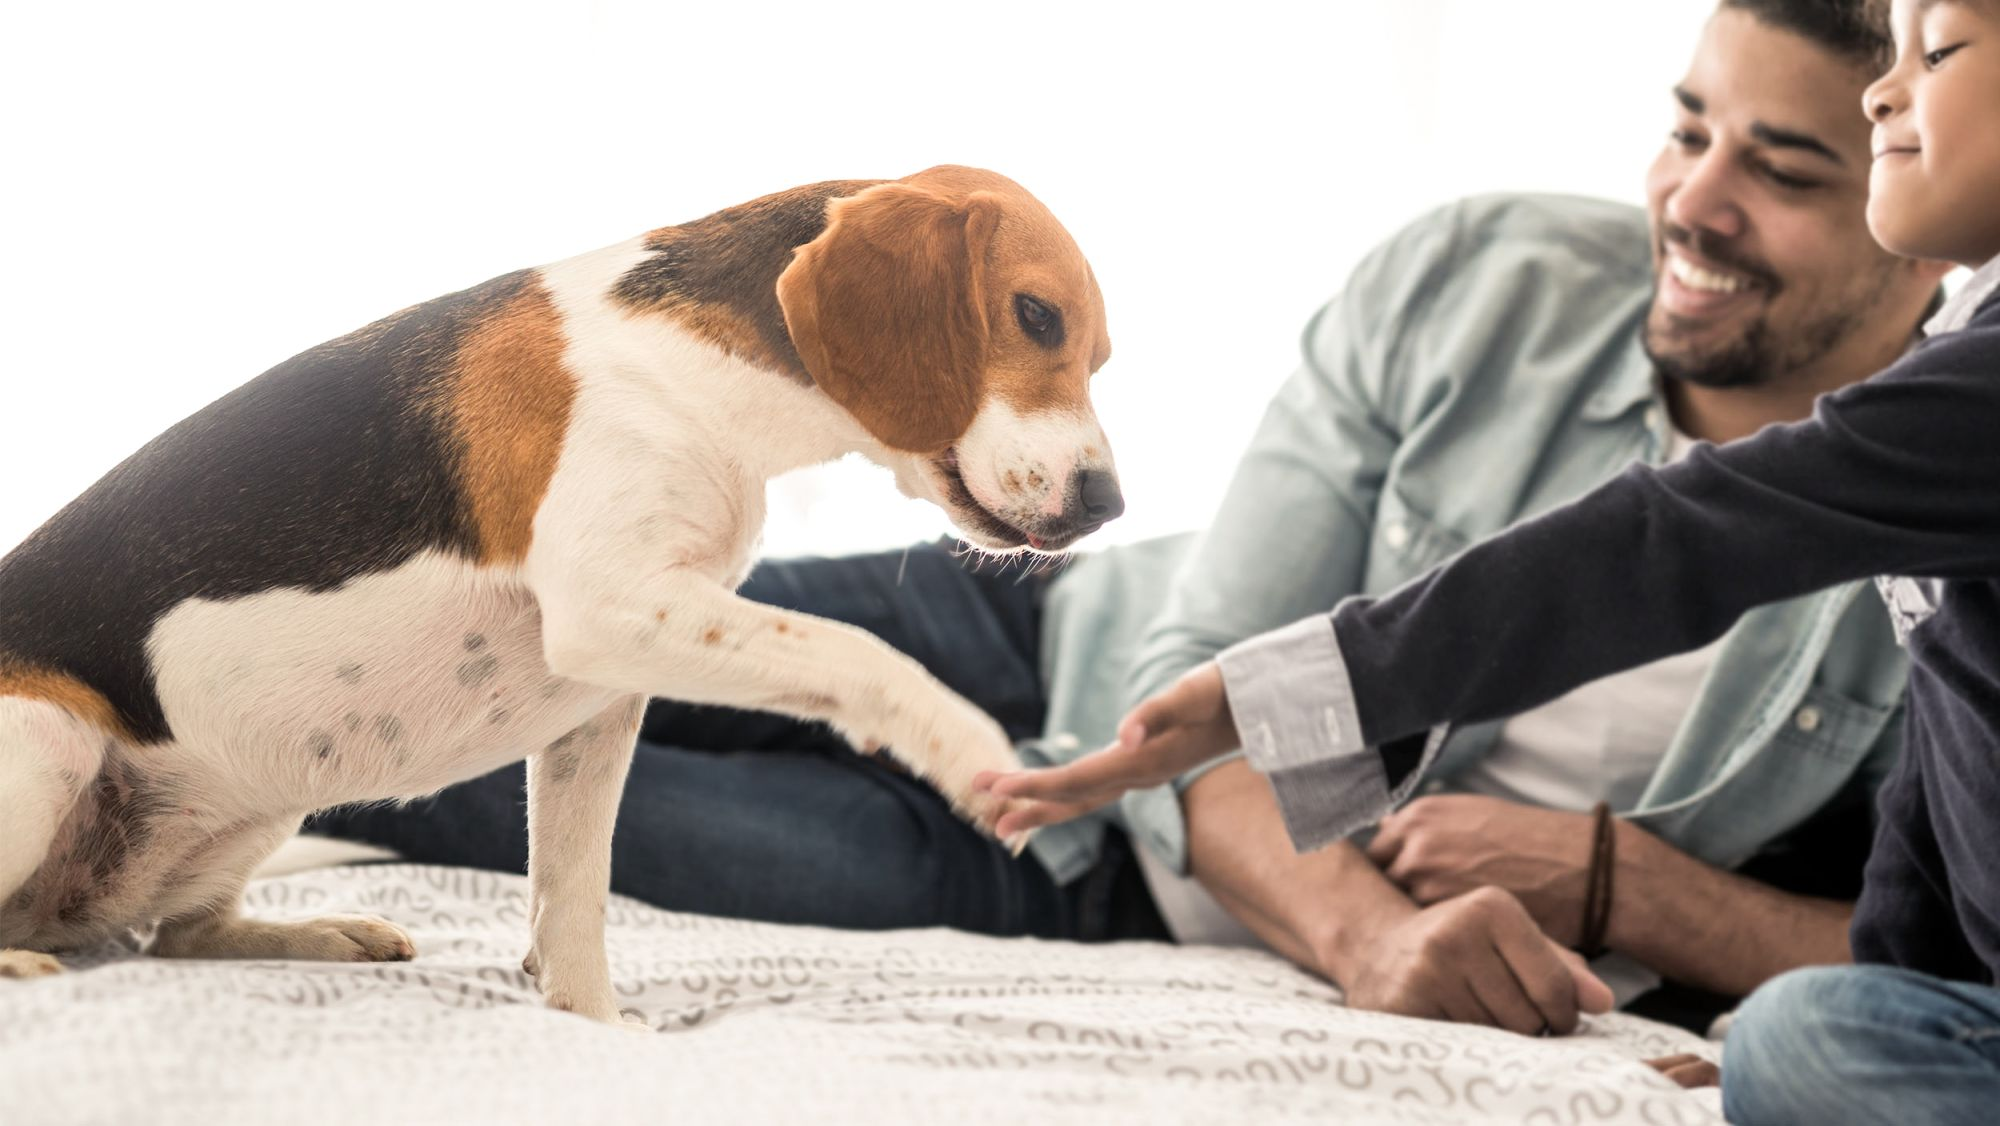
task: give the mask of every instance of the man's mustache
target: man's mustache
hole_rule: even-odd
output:
[[[1726,241],[1705,232],[1681,227],[1669,220],[1661,219],[1661,232],[1663,240],[1685,248],[1718,265],[1750,277],[1758,286],[1775,295],[1782,287],[1782,282],[1769,267],[1755,260]]]

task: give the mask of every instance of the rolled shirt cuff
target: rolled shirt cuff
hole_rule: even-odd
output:
[[[1269,776],[1366,751],[1350,683],[1330,615],[1317,615],[1226,648],[1216,657],[1244,753],[1254,769]]]
[[[1448,729],[1440,725],[1427,737],[1417,767],[1406,773],[1392,792],[1382,754],[1364,742],[1351,684],[1330,615],[1318,615],[1253,638],[1223,651],[1217,658],[1245,759],[1271,783],[1293,845],[1301,853],[1343,839],[1383,816],[1414,787],[1442,745]]]
[[[1409,797],[1437,755],[1449,733],[1448,726],[1439,726],[1428,733],[1418,765],[1393,790],[1387,786],[1387,775],[1379,755],[1372,751],[1284,770],[1267,775],[1291,841],[1298,852],[1309,852],[1347,838],[1377,821]]]

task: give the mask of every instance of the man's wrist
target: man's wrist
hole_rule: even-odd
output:
[[[1359,968],[1383,950],[1383,936],[1391,929],[1419,913],[1423,909],[1384,881],[1387,894],[1367,897],[1368,902],[1354,902],[1344,905],[1345,909],[1327,912],[1310,944],[1320,973],[1346,988],[1357,979]],[[1368,864],[1366,858],[1356,855],[1361,864]]]
[[[1654,909],[1660,899],[1648,886],[1650,876],[1656,871],[1663,842],[1638,826],[1615,816],[1611,821],[1616,835],[1614,872],[1611,884],[1612,896],[1609,919],[1605,934],[1605,944],[1610,950],[1629,953],[1644,940],[1635,941],[1636,936],[1656,935],[1662,920]]]
[[[1181,795],[1193,875],[1221,904],[1271,946],[1308,969],[1339,982],[1348,982],[1380,933],[1419,910],[1355,845],[1342,841],[1314,854],[1297,854],[1286,839],[1268,783],[1240,758],[1204,775]]]

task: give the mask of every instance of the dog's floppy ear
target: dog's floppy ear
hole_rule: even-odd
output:
[[[938,453],[962,435],[979,409],[989,333],[984,280],[986,257],[999,216],[999,199],[980,191],[958,201],[907,183],[885,183],[833,203],[826,231],[801,248],[777,282],[777,295],[795,348],[814,383],[892,449],[924,453]]]

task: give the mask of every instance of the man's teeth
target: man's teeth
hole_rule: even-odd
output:
[[[1668,264],[1673,276],[1686,287],[1698,291],[1724,294],[1737,292],[1747,287],[1749,283],[1741,277],[1717,273],[1702,268],[1677,255],[1668,255]]]

